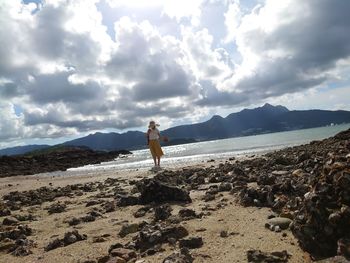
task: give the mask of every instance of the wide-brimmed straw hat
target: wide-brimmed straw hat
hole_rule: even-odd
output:
[[[150,121],[149,124],[148,128],[151,128],[151,123],[154,123],[156,127],[161,126],[159,124],[154,121]]]

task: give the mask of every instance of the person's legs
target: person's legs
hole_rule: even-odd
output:
[[[153,141],[150,141],[149,144],[150,151],[154,162],[154,166],[157,166],[156,153],[155,146]]]

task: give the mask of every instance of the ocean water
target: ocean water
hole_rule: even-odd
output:
[[[205,162],[211,159],[219,160],[228,158],[267,152],[287,147],[308,143],[314,140],[319,140],[333,136],[339,132],[350,128],[350,124],[338,125],[307,129],[250,136],[225,139],[208,141],[181,145],[162,147],[165,154],[161,160],[161,166],[165,168],[174,168],[189,165],[194,163]],[[133,151],[133,154],[110,161],[95,165],[89,165],[81,167],[68,169],[71,172],[92,172],[98,170],[111,170],[148,169],[153,166],[153,161],[150,153],[148,149]]]

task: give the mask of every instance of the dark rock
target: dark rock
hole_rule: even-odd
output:
[[[122,258],[127,261],[131,259],[136,257],[136,252],[134,250],[123,248],[116,248],[112,250],[111,249],[110,255],[114,257],[118,257]]]
[[[63,239],[59,239],[57,238],[53,240],[45,247],[45,251],[47,251],[55,249],[59,247],[67,246],[74,243],[80,241],[88,239],[86,238],[88,237],[84,234],[85,235],[78,234],[80,233],[76,230],[71,231],[73,232],[66,232]]]
[[[50,214],[57,213],[61,213],[65,211],[66,207],[66,205],[61,203],[55,203],[51,205],[46,209],[48,209],[48,213]]]
[[[90,164],[95,164],[107,161],[112,161],[121,154],[132,154],[129,152],[124,150],[120,151],[104,152],[106,151],[94,151],[86,147],[78,146],[63,146],[56,148],[52,148],[43,153],[34,153],[30,155],[0,156],[0,177],[23,175],[29,175],[33,174],[57,171],[63,171],[72,167],[79,167]]]
[[[187,181],[192,184],[194,185],[198,185],[205,184],[205,177],[202,175],[200,175],[196,173],[195,174],[190,177],[189,177]]]
[[[96,220],[96,217],[92,216],[94,215],[89,214],[80,218],[82,220],[80,221],[87,222],[92,222]]]
[[[139,204],[139,197],[130,195],[117,195],[116,200],[117,198],[117,205],[121,207],[127,206],[131,206]]]
[[[179,240],[179,244],[180,248],[185,247],[191,249],[199,248],[203,246],[203,242],[202,237],[190,237],[188,238]]]
[[[7,217],[3,219],[3,223],[1,224],[6,225],[15,225],[19,223],[18,219],[17,219],[14,217]]]
[[[57,238],[49,242],[49,244],[45,247],[45,251],[49,251],[55,249],[59,247],[63,247],[64,245],[64,243],[62,239],[59,239]]]
[[[110,259],[109,255],[107,255],[105,256],[100,257],[97,259],[97,263],[107,263]],[[109,262],[112,263],[114,262]]]
[[[195,211],[191,209],[185,208],[184,209],[180,209],[179,212],[179,216],[183,218],[188,219],[196,218],[198,217]]]
[[[215,194],[206,193],[203,198],[204,201],[207,202],[214,200],[215,200]]]
[[[72,226],[80,224],[82,221],[80,218],[79,218],[74,217],[70,219],[66,222],[71,226]]]
[[[154,211],[155,213],[155,220],[158,221],[164,220],[170,217],[171,215],[172,208],[169,205],[165,204],[166,205],[162,205],[155,207]]]
[[[2,202],[0,202],[0,217],[4,216],[8,216],[11,215],[11,211],[10,210],[7,206],[7,205]]]
[[[342,256],[337,256],[333,257],[317,261],[315,262],[320,263],[349,263],[349,260]]]
[[[106,213],[114,212],[116,209],[116,202],[114,201],[109,201],[103,204],[103,209],[104,209]]]
[[[86,207],[94,206],[95,205],[100,204],[104,201],[100,200],[91,200],[86,203]]]
[[[134,223],[132,224],[126,224],[122,225],[122,227],[119,233],[120,238],[121,237],[124,237],[129,234],[137,232],[139,229],[139,224]]]
[[[266,224],[265,227],[270,228],[270,229],[278,226],[281,230],[283,230],[288,229],[292,221],[292,220],[288,218],[278,217],[273,217],[275,218],[268,219]]]
[[[181,252],[174,252],[170,255],[165,258],[162,262],[163,263],[192,263],[193,261],[193,259],[189,252],[189,250],[185,248],[183,248],[179,251]]]
[[[19,257],[27,256],[33,253],[31,250],[34,246],[35,247],[34,241],[30,240],[26,239],[20,239],[16,240],[15,245],[14,247],[10,249],[11,254],[14,256],[21,256]]]
[[[248,250],[247,253],[248,262],[262,262],[281,263],[288,262],[288,260],[290,257],[290,256],[287,251],[284,250],[280,252],[270,252],[272,253],[263,252],[259,250]]]
[[[141,217],[145,216],[146,214],[150,209],[150,207],[146,206],[140,208],[134,213],[134,217],[138,218]]]
[[[14,249],[16,245],[14,240],[13,240],[9,238],[3,238],[0,243],[0,252],[4,251],[6,252]]]
[[[153,202],[156,203],[161,203],[169,201],[187,202],[191,202],[191,199],[187,191],[182,189],[175,186],[168,185],[162,182],[152,179],[145,179],[137,184],[137,186],[141,194],[140,199],[140,204],[145,204]]]
[[[72,244],[79,241],[86,240],[87,238],[88,237],[84,234],[85,235],[78,234],[80,233],[76,230],[71,231],[73,232],[69,232],[65,233],[63,240],[65,246]]]
[[[230,183],[223,182],[219,185],[218,190],[219,192],[228,191],[230,191],[232,188],[232,184]]]
[[[228,237],[228,232],[226,230],[222,230],[220,233],[220,237],[224,238]]]
[[[188,235],[188,231],[182,226],[168,226],[157,223],[153,225],[145,225],[139,233],[135,241],[135,247],[141,251],[145,251],[150,248],[154,247],[155,245],[163,243],[168,242],[169,238],[173,238],[177,240],[184,237]]]
[[[10,239],[15,240],[20,239],[24,237],[32,235],[32,229],[26,225],[19,225],[16,227],[10,227],[10,229],[2,232],[0,232],[0,240],[3,240],[7,238]]]
[[[337,254],[343,256],[348,259],[350,259],[350,239],[348,238],[342,238],[338,240],[337,245],[338,245],[337,250]]]
[[[23,215],[14,215],[15,218],[19,221],[33,221],[37,220],[36,217],[31,214],[27,214]]]
[[[121,243],[117,243],[112,245],[109,247],[108,253],[110,254],[113,249],[119,248],[123,248],[124,247]]]
[[[98,237],[93,237],[93,243],[100,243],[108,241],[107,240],[105,237],[101,236],[96,236]]]

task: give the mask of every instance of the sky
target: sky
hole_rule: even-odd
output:
[[[39,1],[0,0],[0,148],[33,143],[57,143],[99,131],[106,132],[124,132],[130,130],[144,130],[151,118],[160,123],[162,129],[177,125],[204,121],[216,114],[224,116],[242,109],[260,106],[265,103],[284,105],[291,110],[298,109],[350,110],[350,15],[350,1],[346,0],[134,0],[52,0]]]

